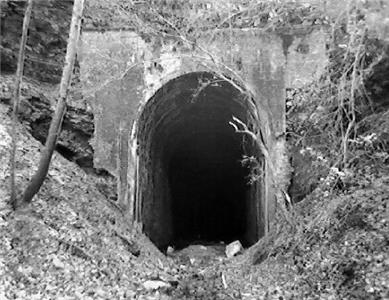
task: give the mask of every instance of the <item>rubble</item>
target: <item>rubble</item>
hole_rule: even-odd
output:
[[[243,247],[240,241],[237,240],[231,243],[226,246],[226,250],[225,251],[227,258],[230,258],[235,256],[243,251]]]

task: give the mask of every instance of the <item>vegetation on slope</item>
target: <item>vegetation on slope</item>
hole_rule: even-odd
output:
[[[0,144],[0,185],[1,207],[0,214],[1,254],[0,295],[10,298],[77,297],[85,299],[137,297],[200,299],[384,299],[389,297],[388,171],[389,121],[388,109],[389,89],[388,85],[389,55],[387,40],[381,26],[380,11],[388,10],[384,3],[367,1],[350,3],[341,14],[334,15],[320,6],[271,2],[246,1],[227,9],[204,10],[190,15],[186,9],[187,1],[167,1],[165,6],[145,1],[129,6],[127,1],[98,1],[100,16],[92,3],[85,22],[99,29],[115,18],[113,27],[142,29],[142,35],[173,34],[193,43],[201,32],[209,29],[254,27],[288,32],[298,25],[326,25],[330,32],[328,43],[329,63],[326,72],[319,81],[300,89],[287,91],[288,129],[287,136],[291,151],[294,174],[290,192],[296,204],[288,211],[295,221],[295,227],[285,222],[283,216],[277,215],[270,234],[241,256],[231,261],[223,260],[203,269],[193,266],[180,271],[180,266],[163,256],[140,234],[131,228],[112,202],[101,191],[111,188],[106,180],[89,175],[57,155],[42,191],[32,205],[14,213],[5,202],[7,198],[7,158],[10,140],[5,106],[1,105]],[[30,177],[36,164],[39,145],[20,127],[19,138],[23,146],[18,152],[18,180],[22,183]],[[159,292],[147,291],[142,284],[146,279],[162,279],[176,288]],[[34,65],[30,74],[36,79],[43,79],[45,71]],[[131,20],[131,24],[123,23],[124,19]]]

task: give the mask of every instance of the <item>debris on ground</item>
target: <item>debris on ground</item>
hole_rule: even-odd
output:
[[[171,286],[170,284],[163,281],[157,280],[148,280],[143,283],[144,288],[147,290],[156,290],[162,288],[170,288]]]
[[[243,247],[241,243],[238,240],[231,243],[226,246],[226,250],[225,251],[227,258],[231,258],[235,256],[243,251]]]

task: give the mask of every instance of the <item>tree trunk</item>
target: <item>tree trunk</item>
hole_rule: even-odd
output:
[[[16,132],[16,128],[17,118],[20,100],[21,85],[24,67],[25,51],[26,41],[27,43],[28,29],[31,15],[33,0],[28,0],[23,22],[21,42],[18,57],[16,76],[14,91],[13,101],[12,124],[12,130],[11,134],[12,138],[12,143],[10,157],[10,188],[11,194],[10,203],[14,209],[16,205],[15,173],[16,171],[16,151],[17,145]]]
[[[59,97],[56,108],[49,130],[45,146],[42,153],[37,171],[33,177],[25,191],[22,199],[23,203],[29,203],[37,192],[38,192],[47,174],[56,143],[61,130],[61,126],[66,109],[66,101],[69,89],[69,86],[73,71],[80,32],[82,15],[84,6],[84,0],[75,0],[74,3],[67,50],[63,72],[60,85]]]

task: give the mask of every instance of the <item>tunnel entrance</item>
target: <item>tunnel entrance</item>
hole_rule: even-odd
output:
[[[253,101],[227,81],[220,79],[209,73],[191,73],[173,80],[160,89],[145,106],[139,119],[137,128],[138,154],[136,205],[137,213],[147,235],[161,249],[169,245],[181,247],[198,242],[229,242],[239,239],[246,247],[256,242],[263,233],[263,214],[261,206],[264,191],[263,186],[263,177],[259,176],[263,169],[263,158],[255,143],[248,137],[237,133],[229,123],[234,115],[247,124],[252,130],[256,130],[257,122]],[[258,177],[256,181],[249,183],[254,176]]]

